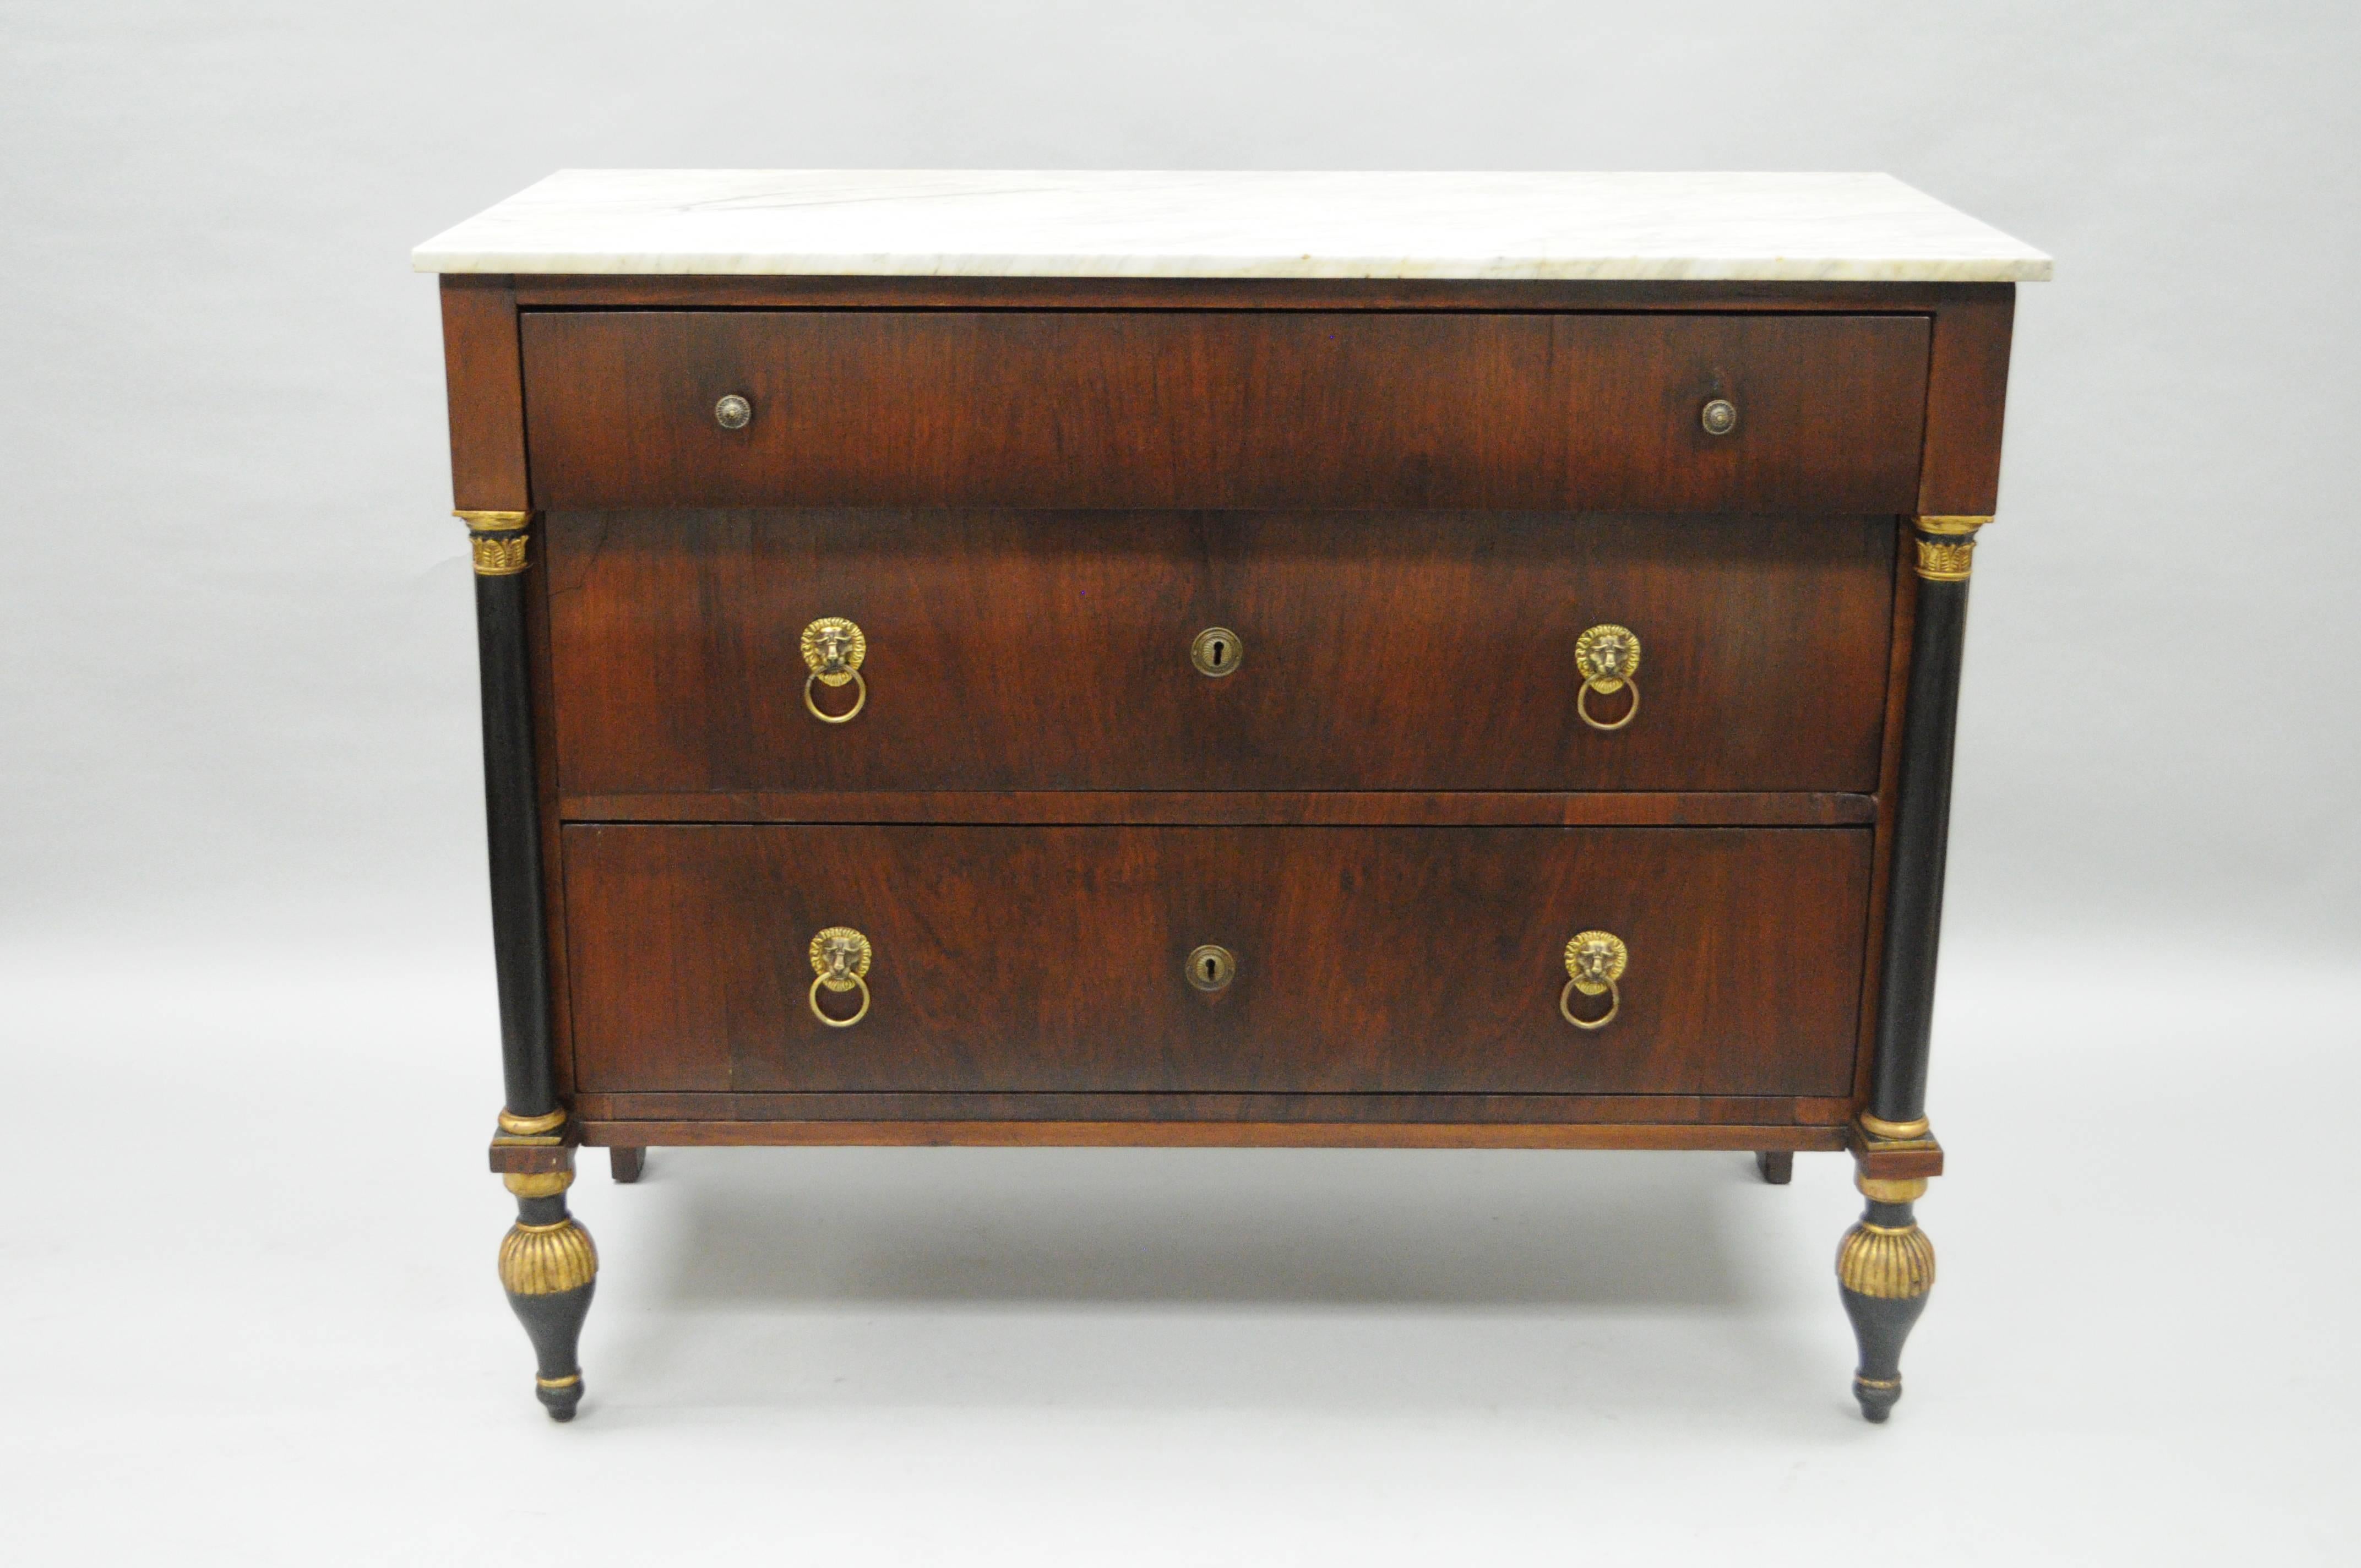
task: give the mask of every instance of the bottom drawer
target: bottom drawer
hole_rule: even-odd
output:
[[[577,1089],[591,1091],[1423,1092],[1844,1095],[1851,1082],[1870,880],[1868,828],[1106,828],[575,825],[563,831]],[[817,992],[818,1006],[839,1019],[869,1003],[857,1025],[833,1028],[814,1015],[814,936],[830,927],[857,929],[870,944],[862,986]],[[1569,938],[1593,929],[1617,937],[1629,954],[1610,992],[1567,994]]]

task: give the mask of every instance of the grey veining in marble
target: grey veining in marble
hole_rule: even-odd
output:
[[[1372,173],[900,170],[563,170],[427,242],[412,252],[416,269],[433,272],[888,276],[1910,281],[2038,281],[2051,276],[2048,257],[1885,175],[1815,173]]]

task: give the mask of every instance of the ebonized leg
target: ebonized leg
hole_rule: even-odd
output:
[[[1758,1151],[1754,1157],[1760,1178],[1767,1184],[1784,1185],[1792,1181],[1794,1164],[1794,1151]]]
[[[1837,1261],[1841,1299],[1854,1331],[1861,1356],[1852,1388],[1867,1420],[1884,1422],[1903,1392],[1899,1362],[1905,1341],[1923,1311],[1937,1272],[1932,1245],[1916,1223],[1913,1204],[1926,1190],[1926,1179],[1881,1179],[1861,1176],[1856,1181],[1868,1201],[1861,1218],[1842,1239]]]
[[[636,1182],[643,1171],[645,1150],[642,1147],[626,1147],[618,1146],[609,1147],[610,1174],[616,1183],[627,1184]]]
[[[1989,517],[1922,515],[1912,520],[1916,579],[1910,672],[1897,779],[1875,1045],[1868,1101],[1855,1118],[1856,1181],[1869,1204],[1839,1248],[1838,1266],[1842,1299],[1861,1351],[1854,1388],[1865,1417],[1884,1421],[1902,1393],[1898,1363],[1903,1343],[1922,1311],[1936,1272],[1933,1249],[1914,1221],[1913,1204],[1942,1166],[1942,1150],[1929,1132],[1926,1102],[1964,628],[1976,536]]]
[[[499,1272],[511,1307],[533,1342],[538,1361],[535,1392],[554,1420],[571,1421],[584,1392],[577,1345],[595,1287],[598,1259],[590,1236],[569,1215],[564,1194],[575,1177],[570,1168],[541,1172],[511,1172],[502,1179],[518,1201],[519,1219],[504,1239],[500,1251]]]
[[[564,1195],[574,1178],[572,1146],[565,1130],[567,1113],[557,1099],[549,1038],[548,949],[532,713],[528,619],[531,514],[524,510],[460,510],[470,532],[475,572],[493,938],[506,1093],[490,1161],[518,1201],[519,1218],[500,1246],[499,1271],[511,1305],[536,1347],[539,1398],[555,1420],[571,1420],[583,1392],[576,1349],[595,1282],[597,1256],[589,1237],[568,1214]]]

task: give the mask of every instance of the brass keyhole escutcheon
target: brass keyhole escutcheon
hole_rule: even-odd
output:
[[[1234,954],[1224,947],[1210,944],[1197,947],[1189,954],[1185,967],[1187,977],[1191,985],[1202,992],[1213,992],[1226,988],[1235,977],[1236,961]]]
[[[1620,981],[1629,964],[1629,948],[1620,937],[1605,931],[1588,930],[1577,933],[1565,948],[1565,963],[1569,977],[1560,993],[1559,1009],[1565,1021],[1580,1030],[1598,1030],[1612,1022],[1620,1011]],[[1578,993],[1586,997],[1609,996],[1608,1011],[1593,1020],[1577,1016],[1572,1010],[1573,998]]]
[[[1584,685],[1577,690],[1577,716],[1593,729],[1610,733],[1627,727],[1637,718],[1641,695],[1635,679],[1642,658],[1640,640],[1631,629],[1611,622],[1588,627],[1577,639],[1574,656]],[[1588,699],[1593,692],[1604,696],[1629,688],[1630,703],[1621,718],[1605,722],[1590,714]]]
[[[831,1027],[845,1028],[861,1022],[870,1009],[871,994],[864,979],[873,962],[873,949],[869,938],[857,929],[833,926],[818,932],[811,940],[807,954],[816,975],[808,994],[808,1004],[816,1019]],[[836,1018],[821,1010],[821,990],[840,993],[858,991],[860,1000],[858,1009],[849,1017]]]
[[[839,725],[851,721],[864,708],[867,692],[865,680],[859,673],[866,652],[865,636],[857,623],[841,617],[825,617],[810,622],[801,632],[800,652],[808,670],[803,698],[809,713],[825,724]],[[816,701],[816,686],[840,687],[850,683],[856,688],[852,707],[839,715],[823,710]]]
[[[1243,641],[1234,630],[1222,627],[1211,627],[1201,631],[1192,641],[1191,654],[1192,664],[1200,673],[1211,677],[1227,676],[1238,668],[1243,657]]]

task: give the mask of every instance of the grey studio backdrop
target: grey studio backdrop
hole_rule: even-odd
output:
[[[633,1490],[682,1484],[682,1422],[738,1435],[697,1462],[767,1497],[796,1475],[806,1543],[851,1558],[998,1561],[916,1505],[845,1519],[871,1464],[1010,1549],[1065,1519],[1079,1534],[1166,1480],[1191,1497],[1131,1560],[1185,1560],[1193,1520],[1288,1513],[1272,1476],[1372,1525],[1361,1562],[1440,1550],[1417,1510],[1456,1486],[1496,1531],[1588,1493],[1595,1539],[1648,1497],[1683,1540],[1772,1562],[1883,1496],[1921,1511],[1915,1557],[2006,1543],[2023,1559],[2326,1552],[2356,1380],[2341,1332],[2355,1266],[2307,1228],[2345,1182],[2319,1110],[2355,1091],[2356,547],[2352,506],[2361,342],[2361,10],[2345,4],[1438,3],[628,4],[9,3],[0,6],[1,488],[9,528],[0,583],[0,1046],[17,1113],[0,1353],[15,1415],[0,1442],[0,1541],[157,1542],[107,1479],[136,1464],[180,1559],[305,1560],[296,1535],[332,1528],[352,1560],[452,1561],[598,1485],[612,1543],[641,1541]],[[2057,281],[2021,289],[2000,515],[1977,553],[1932,1104],[1955,1161],[1921,1212],[1947,1261],[1885,1447],[1857,1447],[1827,1253],[1853,1208],[1834,1158],[1750,1196],[1733,1157],[1056,1154],[659,1155],[641,1189],[577,1190],[609,1262],[585,1348],[592,1398],[568,1448],[543,1431],[489,1263],[507,1205],[479,1163],[499,1088],[483,868],[470,578],[450,499],[434,280],[408,271],[409,247],[561,165],[1884,170],[2056,255]],[[1093,1294],[1228,1325],[1266,1297],[1315,1314],[1315,1327],[1104,1329]],[[1106,1411],[1091,1442],[989,1411],[1039,1399]],[[961,1303],[1069,1297],[1038,1343]],[[1351,1315],[1356,1293],[1461,1311],[1444,1332]],[[1746,1510],[1667,1485],[1704,1453]],[[726,1355],[675,1331],[754,1310]],[[236,1500],[263,1474],[287,1481],[265,1524]],[[346,1531],[396,1476],[414,1507]],[[1433,1456],[1418,1433],[1466,1418],[1470,1446]],[[1265,1535],[1313,1561],[1351,1534]],[[1041,1489],[1065,1475],[1099,1491],[1061,1514]],[[887,1420],[951,1405],[941,1441]],[[1353,1453],[1367,1492],[1303,1464]],[[955,1310],[933,1330],[893,1311],[937,1297]],[[760,1533],[711,1494],[707,1528]]]

